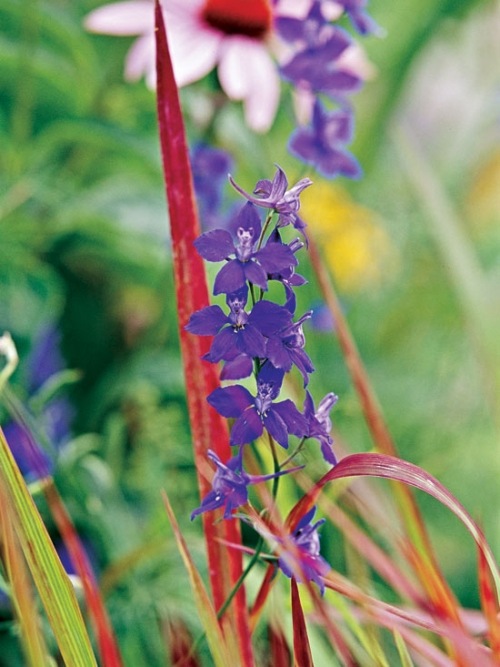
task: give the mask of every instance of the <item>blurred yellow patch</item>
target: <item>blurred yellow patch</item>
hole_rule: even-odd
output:
[[[341,186],[315,179],[313,186],[305,190],[301,196],[301,216],[309,226],[323,252],[326,261],[339,287],[345,291],[358,291],[379,286],[393,276],[398,266],[397,250],[382,226],[380,218],[372,210],[356,203]]]
[[[500,150],[495,152],[483,163],[474,176],[471,185],[467,198],[466,206],[468,216],[473,226],[479,229],[483,229],[500,221]]]

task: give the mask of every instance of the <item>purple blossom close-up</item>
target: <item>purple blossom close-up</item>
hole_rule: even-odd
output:
[[[211,229],[222,226],[221,222],[223,215],[222,209],[223,197],[223,187],[226,182],[227,175],[232,169],[232,159],[226,151],[211,146],[207,144],[197,144],[190,155],[193,180],[202,224],[204,229]]]
[[[281,248],[258,247],[262,226],[256,208],[252,203],[248,201],[238,212],[235,223],[236,229],[236,239],[226,230],[218,229],[206,232],[195,241],[195,246],[201,256],[208,261],[217,262],[224,260],[228,261],[217,274],[214,284],[214,294],[231,293],[241,289],[248,282],[258,286],[263,290],[267,290],[267,275],[278,272],[289,267],[297,264],[297,259],[288,246],[284,244]]]
[[[290,371],[293,365],[297,367],[301,373],[304,381],[304,386],[308,385],[309,379],[308,375],[314,371],[314,367],[310,358],[304,350],[305,342],[305,338],[302,324],[311,317],[312,313],[310,310],[296,322],[290,324],[275,334],[270,337],[267,346],[267,357],[276,368],[280,368],[286,372]]]
[[[240,448],[237,454],[226,463],[222,462],[215,452],[208,450],[207,456],[217,466],[212,483],[212,489],[203,499],[200,506],[191,513],[191,520],[202,513],[214,510],[224,506],[224,518],[230,518],[234,510],[247,503],[248,499],[248,486],[264,482],[299,470],[301,466],[265,475],[253,475],[246,473],[243,467],[242,455],[243,449]]]
[[[309,426],[307,437],[314,438],[320,443],[322,455],[326,462],[332,465],[336,465],[337,459],[332,448],[333,442],[330,434],[332,429],[332,423],[329,414],[331,410],[338,401],[338,397],[332,392],[328,393],[320,402],[316,410],[310,393],[306,390],[306,395],[304,403],[304,414]]]
[[[278,563],[281,570],[286,576],[295,578],[300,583],[304,578],[317,584],[322,595],[325,589],[324,577],[332,568],[320,554],[320,542],[318,530],[325,522],[324,518],[315,523],[311,523],[317,508],[313,507],[301,519],[290,536],[297,550],[287,550],[285,543],[280,553]],[[277,541],[282,541],[279,537]]]
[[[298,215],[298,211],[300,207],[300,194],[306,188],[313,184],[309,178],[301,178],[293,187],[288,190],[288,180],[284,171],[278,165],[276,172],[272,181],[265,179],[258,181],[252,195],[245,191],[230,176],[230,181],[234,188],[251,203],[257,206],[273,210],[279,215],[277,226],[282,227],[290,224],[298,230],[302,232],[306,226]]]
[[[288,435],[292,434],[298,437],[303,437],[307,432],[308,428],[306,420],[289,398],[278,402],[274,401],[279,395],[284,375],[283,371],[275,368],[267,361],[257,375],[257,395],[253,396],[245,387],[238,385],[216,389],[208,396],[207,400],[223,417],[236,419],[231,431],[230,445],[242,445],[252,442],[261,436],[265,428],[272,437],[284,448],[288,448]]]

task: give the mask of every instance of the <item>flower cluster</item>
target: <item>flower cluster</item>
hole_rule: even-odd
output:
[[[253,0],[249,2],[236,2],[232,0],[164,0],[162,4],[176,80],[179,86],[190,84],[204,77],[216,67],[220,85],[230,100],[243,100],[246,123],[256,132],[266,132],[272,124],[279,106],[280,92],[280,77],[294,86],[299,108],[309,107],[307,122],[312,120],[311,127],[299,127],[293,135],[289,146],[292,153],[301,160],[314,165],[326,177],[341,175],[355,178],[360,172],[358,163],[344,148],[352,138],[352,115],[346,96],[360,89],[368,68],[361,49],[348,32],[335,25],[336,20],[347,14],[356,32],[364,34],[377,32],[378,27],[365,11],[366,0]],[[124,0],[95,9],[85,19],[86,28],[94,32],[121,35],[140,35],[126,56],[125,77],[133,81],[145,75],[148,84],[154,88],[156,79],[153,12],[153,0]],[[328,112],[320,100],[319,95],[338,102],[340,110]]]
[[[244,191],[230,176],[230,182],[238,193],[247,200],[239,210],[229,229],[212,229],[202,234],[194,243],[198,253],[208,262],[225,262],[215,276],[213,294],[225,296],[226,307],[210,305],[192,314],[186,328],[191,334],[214,337],[204,360],[221,364],[221,380],[238,380],[253,377],[255,384],[253,391],[242,384],[234,383],[215,389],[207,398],[210,405],[223,417],[233,420],[230,435],[230,445],[237,448],[237,452],[228,462],[222,462],[212,450],[207,454],[216,467],[211,490],[192,514],[192,518],[207,511],[223,507],[225,519],[248,501],[248,486],[293,472],[298,468],[284,469],[276,461],[274,474],[255,476],[244,471],[244,448],[266,433],[277,444],[288,450],[290,435],[299,439],[299,450],[308,439],[318,440],[323,457],[328,464],[336,465],[336,458],[332,447],[330,411],[338,398],[332,393],[326,394],[316,409],[307,385],[314,367],[305,349],[304,325],[311,317],[312,311],[296,315],[295,288],[305,283],[305,279],[295,272],[298,262],[296,254],[307,243],[295,237],[291,242],[284,241],[284,227],[295,229],[305,237],[305,225],[299,216],[301,192],[313,183],[305,177],[290,188],[284,170],[278,166],[274,178],[258,181],[252,193]],[[311,526],[307,515],[303,528],[290,536],[311,561],[311,579],[316,582],[327,566],[319,556],[318,522]],[[305,396],[303,407],[298,408],[292,400],[280,397],[285,376],[295,367],[302,377]],[[283,305],[265,299],[271,281],[283,284],[285,296]],[[287,575],[291,572],[284,555],[279,560],[279,566]],[[268,210],[264,222],[259,213],[262,208]]]

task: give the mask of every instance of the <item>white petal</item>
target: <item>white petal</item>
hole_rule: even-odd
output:
[[[214,68],[217,62],[223,37],[222,33],[206,28],[199,20],[197,16],[186,12],[181,16],[181,12],[171,13],[168,8],[165,12],[165,20],[170,51],[177,85],[181,87],[202,78]]]
[[[127,36],[130,35],[139,35],[149,32],[154,33],[154,4],[147,0],[132,0],[105,5],[93,11],[84,18],[84,25],[87,30],[98,33]]]
[[[274,119],[279,101],[280,89],[280,84],[276,67],[265,47],[261,42],[243,37],[232,37],[224,41],[218,72],[221,85],[228,96],[232,99],[244,101],[245,111],[245,117],[249,127],[258,132],[264,132],[269,129]]]
[[[156,55],[154,34],[147,34],[138,38],[133,44],[127,54],[125,64],[125,79],[128,81],[136,81],[145,76],[150,86],[151,78],[155,81],[156,64],[155,53]],[[154,83],[151,87],[155,88]]]

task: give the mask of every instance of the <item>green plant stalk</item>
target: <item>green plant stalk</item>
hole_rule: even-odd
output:
[[[60,561],[46,528],[13,457],[2,430],[0,428],[0,475],[6,491],[7,497],[15,518],[15,527],[27,562],[63,658],[67,667],[98,667],[72,585]]]

